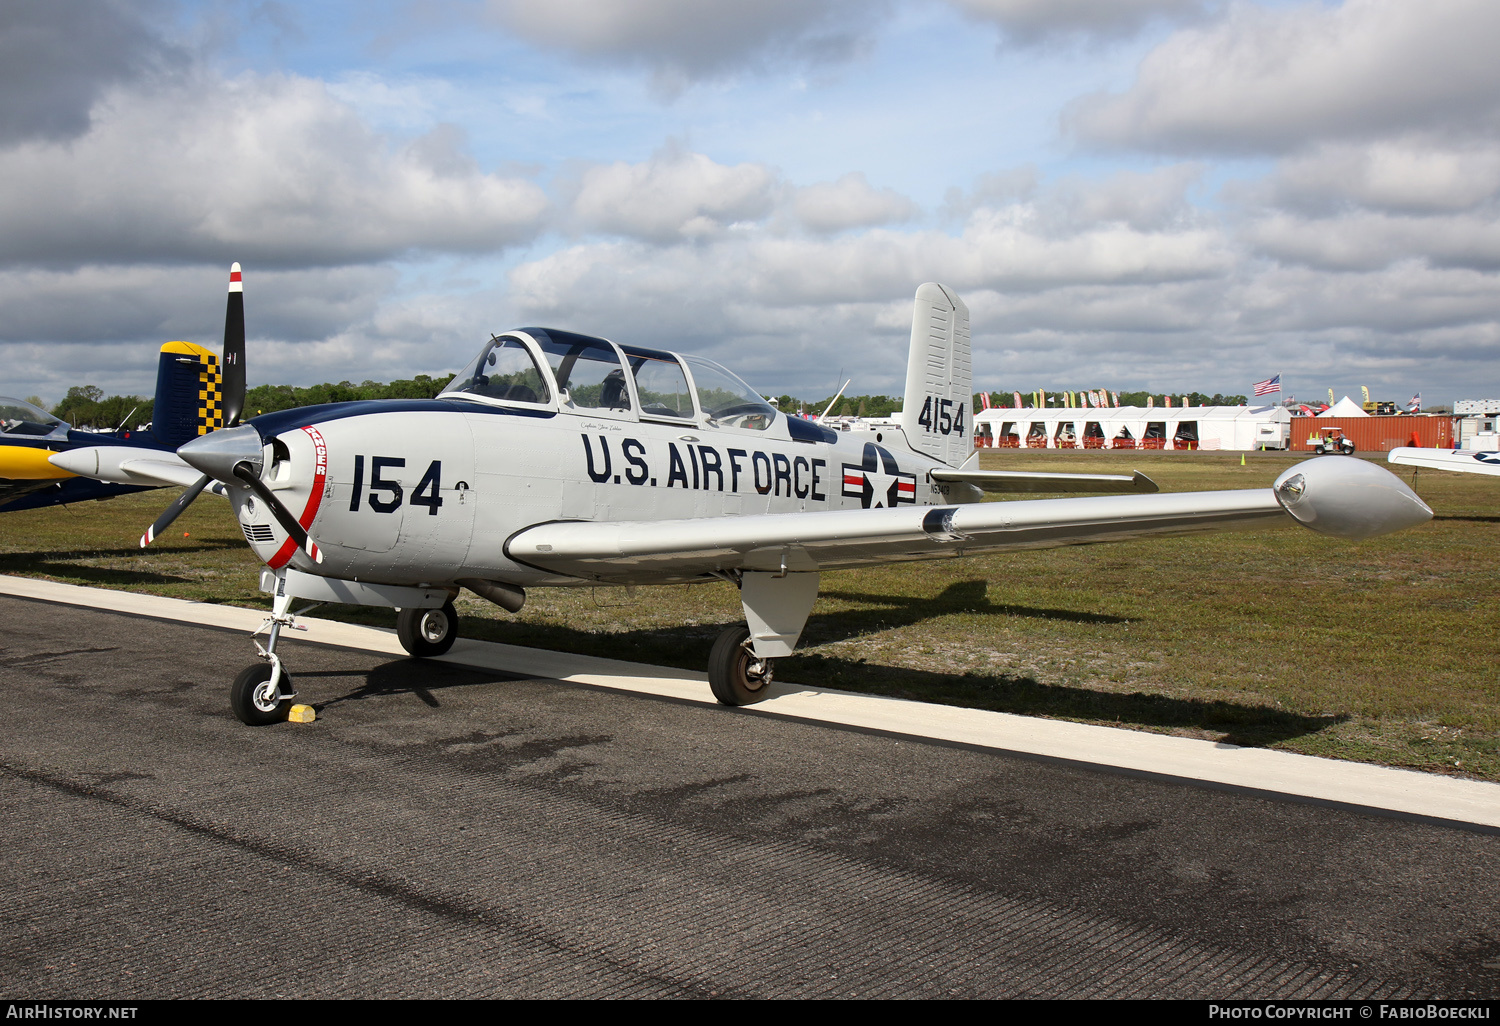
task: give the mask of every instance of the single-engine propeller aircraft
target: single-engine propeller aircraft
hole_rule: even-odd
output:
[[[176,455],[177,447],[192,438],[238,422],[245,394],[244,359],[245,337],[241,272],[238,263],[231,269],[222,361],[207,347],[182,341],[167,342],[160,350],[152,427],[144,431],[124,429],[109,433],[75,430],[59,419],[24,401],[0,397],[0,513],[103,498],[170,484],[189,485],[200,476]]]
[[[262,587],[274,597],[262,659],[239,674],[231,688],[231,709],[247,725],[284,720],[293,697],[292,680],[275,649],[296,600],[396,607],[399,639],[412,656],[442,655],[457,637],[454,596],[464,587],[514,613],[533,587],[731,582],[738,587],[747,623],[724,630],[711,649],[708,671],[712,692],[725,705],[748,704],[765,697],[775,659],[792,653],[817,595],[821,571],[855,566],[1299,522],[1322,533],[1358,540],[1426,521],[1432,512],[1395,476],[1364,461],[1330,457],[1299,463],[1266,489],[1161,495],[1142,475],[1047,475],[979,470],[973,447],[968,309],[944,286],[926,283],[917,290],[901,428],[842,433],[781,413],[731,372],[707,359],[534,326],[494,335],[436,399],[353,402],[279,411],[186,442],[177,453],[202,475],[142,539],[143,546],[211,481],[226,488],[244,535],[263,563]],[[977,504],[985,491],[1146,493]]]

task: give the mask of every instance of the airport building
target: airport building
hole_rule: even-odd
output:
[[[1453,447],[1477,451],[1491,451],[1500,450],[1500,406],[1500,399],[1486,400],[1459,400],[1453,406],[1454,440]]]

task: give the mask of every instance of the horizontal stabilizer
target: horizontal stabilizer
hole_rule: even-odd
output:
[[[1154,481],[1137,470],[1132,476],[1008,471],[938,469],[931,472],[931,479],[940,483],[961,483],[973,485],[989,493],[1072,493],[1141,494],[1158,492],[1159,488]]]

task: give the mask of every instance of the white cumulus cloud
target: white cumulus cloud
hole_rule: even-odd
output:
[[[549,205],[541,189],[529,181],[482,173],[464,153],[461,131],[442,125],[416,141],[396,142],[375,132],[319,81],[288,75],[244,76],[230,81],[202,73],[156,88],[116,89],[95,104],[89,130],[69,143],[30,141],[0,152],[0,265],[179,260],[309,266],[382,260],[420,251],[492,252],[534,236]]]
[[[570,209],[579,229],[661,242],[709,236],[738,221],[762,218],[772,210],[777,179],[773,170],[758,164],[722,165],[703,155],[669,145],[645,162],[633,164],[622,161],[589,167],[581,174]]]
[[[1134,84],[1123,93],[1088,96],[1075,102],[1067,118],[1072,131],[1087,142],[1191,153],[1282,153],[1315,141],[1373,137],[1412,130],[1493,130],[1500,121],[1500,61],[1495,60],[1494,41],[1500,37],[1500,7],[1489,0],[1348,0],[1336,6],[1307,5],[1268,9],[1244,2],[1233,4],[1224,18],[1210,25],[1179,30],[1144,58]]]
[[[488,8],[495,20],[526,40],[582,58],[650,68],[660,90],[669,95],[688,83],[780,59],[814,64],[846,59],[863,47],[868,22],[884,20],[886,3],[849,0],[717,0],[713,4],[692,0],[551,0],[545,4],[526,0],[489,0]]]
[[[1025,44],[1065,38],[1114,38],[1131,35],[1154,19],[1179,19],[1196,16],[1207,6],[1204,0],[948,0],[952,5],[977,19],[991,22],[1000,27],[1009,40]]]
[[[827,233],[909,221],[920,212],[912,201],[889,188],[877,189],[871,186],[862,172],[849,172],[833,182],[816,183],[796,190],[791,204],[800,223],[814,232]]]

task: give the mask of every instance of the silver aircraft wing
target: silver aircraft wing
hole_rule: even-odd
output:
[[[1356,540],[1425,522],[1432,512],[1396,477],[1367,461],[1328,456],[1293,466],[1268,489],[1035,500],[944,506],[770,514],[663,521],[597,522],[553,522],[521,530],[505,545],[509,558],[550,572],[609,583],[644,583],[681,580],[733,571],[804,572],[893,562],[1126,540],[1149,536],[1254,528],[1299,522],[1319,532]]]
[[[1468,473],[1500,476],[1500,452],[1484,451],[1430,449],[1410,447],[1398,447],[1389,451],[1387,459],[1389,463]]]
[[[929,472],[932,480],[942,483],[960,483],[971,484],[989,493],[1065,493],[1080,492],[1103,493],[1155,493],[1160,489],[1150,478],[1136,470],[1131,476],[1113,475],[951,469],[940,469]]]

